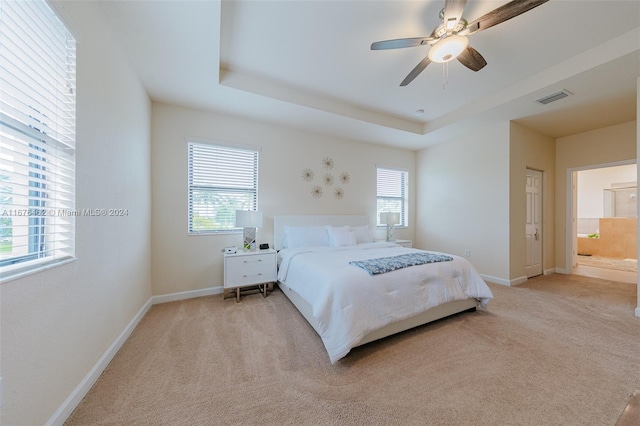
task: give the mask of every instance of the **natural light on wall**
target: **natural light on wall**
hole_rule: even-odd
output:
[[[0,115],[0,277],[2,280],[74,257],[75,223],[75,138],[76,44],[74,38],[45,1],[1,1],[0,6],[2,47],[0,57],[2,61]]]

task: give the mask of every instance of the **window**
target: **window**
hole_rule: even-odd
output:
[[[248,148],[215,145],[204,143],[188,142],[188,232],[192,234],[240,231],[235,225],[235,210],[257,210],[258,150]]]
[[[380,222],[380,213],[385,212],[396,212],[400,213],[400,222],[397,226],[408,226],[408,172],[404,170],[379,167],[377,167],[377,225],[382,226]]]
[[[0,272],[6,277],[34,270],[46,263],[68,259],[74,257],[75,223],[75,132],[75,86],[76,58],[75,39],[45,1],[0,1],[0,37],[1,41],[0,58],[2,69],[0,76],[1,97],[0,104]]]

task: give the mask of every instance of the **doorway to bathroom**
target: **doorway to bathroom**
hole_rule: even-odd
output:
[[[578,274],[635,283],[637,281],[637,167],[635,163],[622,164],[574,171],[575,213],[574,254],[573,273]]]

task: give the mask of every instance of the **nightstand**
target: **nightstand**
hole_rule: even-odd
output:
[[[277,252],[271,248],[266,250],[242,251],[231,254],[224,253],[224,289],[236,289],[236,302],[240,301],[240,288],[249,286],[262,285],[263,297],[266,297],[268,284],[277,280]]]
[[[411,248],[412,248],[412,240],[406,240],[398,239],[393,242],[404,247]]]
[[[412,242],[412,240],[397,239],[391,242],[400,245],[404,247],[411,248],[413,247]],[[378,242],[387,242],[384,240],[375,240]]]

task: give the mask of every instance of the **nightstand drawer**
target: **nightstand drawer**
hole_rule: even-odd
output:
[[[227,276],[227,284],[231,287],[238,287],[262,283],[275,281],[275,277],[271,276],[270,271],[260,270],[255,270],[253,271],[234,271],[230,272]]]
[[[230,257],[226,259],[227,267],[231,269],[241,269],[245,270],[254,269],[267,269],[272,268],[275,260],[274,256],[269,254],[259,255],[253,255]]]
[[[241,268],[233,268],[227,271],[227,275],[225,283],[227,287],[235,287],[275,281],[276,277],[274,272],[275,268],[275,265],[271,266],[267,265],[261,266],[263,265],[257,266],[255,265],[251,267]]]
[[[413,247],[412,242],[412,240],[396,240],[395,243],[408,248],[412,248]]]
[[[270,282],[275,282],[277,278],[276,258],[275,251],[269,251],[267,254],[242,252],[237,254],[225,255],[224,286],[226,288],[240,287]]]
[[[400,245],[404,247],[411,248],[413,247],[412,240],[398,239],[391,242]],[[376,241],[382,242],[385,240],[377,240]]]

